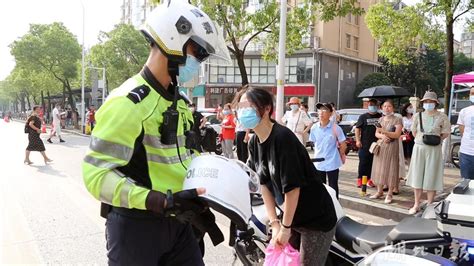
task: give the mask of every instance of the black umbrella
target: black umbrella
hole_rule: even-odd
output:
[[[389,85],[380,85],[382,86],[377,86],[365,89],[358,95],[358,98],[399,98],[407,96],[410,96],[410,94],[405,88]]]

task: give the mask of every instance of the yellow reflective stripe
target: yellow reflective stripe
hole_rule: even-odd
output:
[[[159,149],[176,149],[176,144],[168,145],[162,143],[159,136],[144,134],[143,144]],[[178,146],[179,147],[184,147],[185,145],[185,141],[186,139],[184,135],[180,135],[182,136],[177,136]]]
[[[161,48],[165,50],[166,53],[172,55],[183,56],[183,52],[182,51],[172,50],[168,48],[156,33],[150,25],[146,24],[145,26],[149,32],[152,36],[155,41]]]
[[[116,172],[110,171],[103,177],[99,197],[100,201],[113,205],[113,200],[116,187],[120,182],[123,178],[119,176],[115,173]]]
[[[129,208],[129,193],[133,186],[131,182],[127,180],[123,183],[123,185],[120,192],[120,206],[125,208]]]
[[[181,158],[177,155],[175,156],[163,156],[156,154],[147,153],[147,156],[148,160],[153,162],[165,164],[173,164],[180,163],[182,159],[183,162],[191,158],[190,154],[187,152],[184,154],[180,154]]]
[[[107,161],[94,157],[90,155],[88,155],[84,158],[84,162],[86,162],[92,165],[97,167],[111,169],[121,166],[121,164],[111,162]]]
[[[102,139],[95,136],[91,136],[91,138],[90,149],[94,151],[102,154],[111,156],[125,161],[129,161],[131,158],[133,154],[133,149],[129,147],[123,145],[108,141]]]

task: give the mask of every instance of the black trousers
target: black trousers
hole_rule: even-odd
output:
[[[322,181],[325,185],[327,182],[326,177],[327,175],[328,181],[328,185],[335,190],[337,198],[339,198],[338,196],[339,194],[338,183],[339,169],[335,169],[337,170],[329,171],[328,172],[316,170],[317,171],[317,175]]]
[[[371,178],[371,174],[373,159],[373,154],[371,154],[368,150],[364,149],[360,149],[358,152],[359,160],[358,173],[358,177],[360,180],[363,176],[367,176],[368,180],[372,179]]]
[[[245,131],[237,131],[236,134],[236,139],[237,155],[239,160],[245,163],[247,162],[248,156],[248,144],[244,142],[244,140],[246,133]]]
[[[119,214],[113,210],[107,215],[106,229],[108,265],[204,265],[200,249],[192,228],[190,224],[184,224],[173,218],[155,217],[130,217]]]

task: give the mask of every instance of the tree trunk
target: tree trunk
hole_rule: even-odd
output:
[[[447,40],[446,62],[445,75],[444,98],[445,104],[444,108],[445,114],[449,115],[449,110],[450,106],[449,105],[450,101],[451,85],[453,73],[453,41],[454,37],[453,30],[453,23],[454,23],[452,13],[451,15],[447,14],[446,29],[447,37],[446,42]]]
[[[246,70],[244,59],[244,55],[240,50],[236,50],[234,54],[235,55],[240,72],[242,81],[242,86],[249,84],[247,71]]]
[[[68,93],[68,101],[71,108],[72,109],[76,108],[75,107],[73,95],[70,84],[68,80],[66,80],[66,86]]]
[[[28,110],[31,110],[32,108],[30,100],[30,97],[29,92],[28,94],[25,90],[25,96],[28,106]]]
[[[42,89],[41,91],[41,104],[43,111],[44,113],[45,111],[45,104],[44,93]]]
[[[48,89],[47,94],[48,101],[47,110],[48,115],[51,111],[51,102],[50,93]]]

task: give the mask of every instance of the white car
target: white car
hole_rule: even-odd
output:
[[[201,112],[201,113],[207,120],[207,121],[206,125],[210,126],[218,133],[216,134],[221,134],[221,120],[220,122],[217,118],[217,114],[213,112]]]

